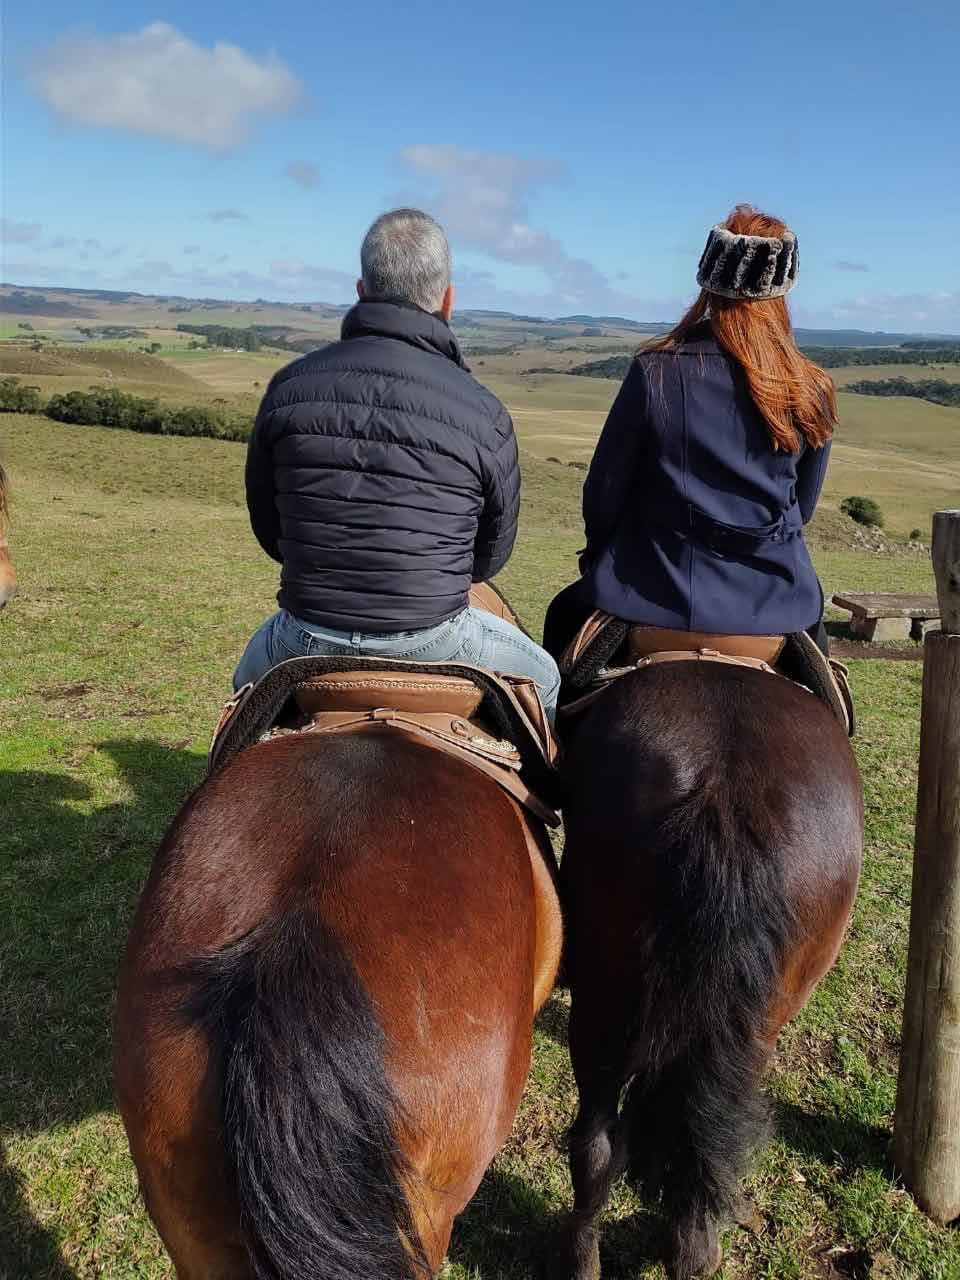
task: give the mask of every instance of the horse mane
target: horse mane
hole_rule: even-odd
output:
[[[0,463],[0,535],[4,532],[9,518],[8,503],[8,497],[9,483],[7,474]]]

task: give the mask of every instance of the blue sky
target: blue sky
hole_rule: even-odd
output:
[[[807,0],[804,4],[610,2],[592,5],[509,0],[466,5],[376,0],[352,4],[289,0],[284,6],[87,1],[79,27],[75,3],[8,6],[4,51],[3,278],[19,283],[126,288],[191,296],[348,301],[364,229],[377,213],[397,202],[416,202],[441,216],[453,240],[460,304],[556,315],[585,311],[669,319],[693,296],[696,261],[709,226],[745,199],[785,218],[801,238],[802,273],[792,300],[797,321],[808,324],[960,333],[960,106],[960,5],[954,0]]]

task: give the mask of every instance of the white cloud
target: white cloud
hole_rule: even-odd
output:
[[[38,239],[42,231],[41,225],[37,223],[24,223],[5,218],[0,218],[0,240],[6,243],[28,243]]]
[[[556,238],[529,226],[526,202],[531,193],[560,176],[557,165],[508,153],[471,151],[450,145],[416,145],[401,151],[401,161],[432,189],[431,207],[452,238],[466,246],[484,251],[507,262],[545,266],[562,260],[566,254]]]
[[[143,262],[139,268],[139,272],[145,275],[163,277],[174,276],[177,274],[173,266],[168,262],[164,260],[149,260]]]
[[[939,290],[926,293],[898,294],[890,292],[865,293],[835,302],[812,307],[804,305],[799,299],[793,310],[796,324],[806,327],[827,328],[850,328],[898,332],[960,335],[960,291]]]
[[[542,295],[503,294],[500,306],[508,306],[507,298],[524,298],[530,307],[538,305],[542,315],[586,310],[638,314],[651,303],[615,287],[607,275],[586,259],[571,255],[560,241],[548,231],[531,226],[527,201],[545,186],[562,178],[562,169],[554,162],[519,156],[513,153],[472,151],[449,145],[416,145],[401,151],[400,160],[422,185],[423,204],[437,217],[454,243],[465,248],[478,250],[504,263],[541,268],[551,288]],[[486,289],[485,296],[499,291]]]
[[[322,288],[334,288],[341,293],[355,290],[357,276],[337,269],[311,265],[298,260],[288,261],[271,261],[269,269],[274,281],[302,287],[306,285]]]
[[[872,326],[888,329],[912,331],[960,333],[960,291],[939,290],[927,293],[902,294],[882,293],[861,295],[834,305],[831,312],[834,321],[850,324],[856,323],[857,327]]]
[[[293,162],[288,165],[284,171],[285,175],[304,189],[313,189],[319,185],[321,177],[319,167],[303,162]]]
[[[354,296],[355,276],[346,272],[296,261],[271,263],[265,273],[242,268],[223,270],[228,254],[211,260],[214,270],[186,265],[179,267],[166,260],[145,260],[127,271],[115,287],[129,287],[131,282],[148,292],[162,288],[164,295],[196,297],[264,297],[277,300],[319,300],[318,293],[326,300],[344,301]]]
[[[114,129],[219,149],[231,148],[247,138],[253,117],[287,113],[303,100],[304,88],[300,81],[274,53],[260,60],[233,44],[221,42],[207,50],[169,24],[156,21],[137,33],[111,36],[66,36],[50,47],[35,64],[32,80],[42,99],[67,122]]]

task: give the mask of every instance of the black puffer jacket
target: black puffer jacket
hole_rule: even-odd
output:
[[[344,317],[341,341],[299,359],[276,373],[263,399],[249,447],[246,472],[247,500],[254,532],[266,552],[283,564],[278,602],[297,617],[332,629],[378,633],[428,628],[453,616],[465,607],[469,585],[496,575],[509,558],[515,540],[520,486],[516,441],[510,417],[501,403],[470,376],[452,332],[443,320],[407,303],[365,298]]]

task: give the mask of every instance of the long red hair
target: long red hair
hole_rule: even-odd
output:
[[[672,331],[645,347],[643,351],[671,351],[688,338],[695,327],[708,320],[717,342],[743,367],[753,401],[767,423],[775,449],[798,453],[803,439],[816,448],[831,439],[838,418],[833,382],[826,373],[798,350],[785,297],[754,300],[732,299],[703,291]],[[780,238],[787,224],[748,205],[738,205],[723,224],[732,233]]]

